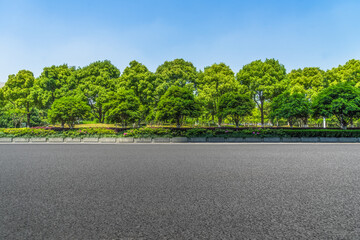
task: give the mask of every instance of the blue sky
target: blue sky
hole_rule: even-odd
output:
[[[275,1],[269,0],[235,1],[225,0],[221,1],[201,0],[130,0],[126,1],[118,0],[82,0],[62,1],[0,0],[0,82],[5,82],[8,75],[16,73],[22,69],[32,70],[37,77],[41,72],[43,67],[66,63],[72,66],[84,66],[94,61],[108,59],[122,71],[131,60],[140,61],[153,71],[166,60],[181,58],[192,62],[199,70],[214,63],[224,62],[232,68],[235,73],[244,65],[256,59],[277,58],[288,70],[314,65],[325,70],[343,64],[351,58],[360,59],[360,1],[338,0],[311,0]]]

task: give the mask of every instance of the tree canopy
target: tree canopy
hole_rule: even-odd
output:
[[[200,99],[205,103],[205,107],[207,111],[211,114],[213,120],[216,115],[218,116],[218,125],[220,126],[222,122],[222,114],[219,114],[219,103],[221,96],[229,92],[239,91],[239,84],[235,79],[234,72],[228,66],[223,63],[219,64],[214,64],[210,67],[206,67],[203,72],[200,73],[197,85],[198,94]]]
[[[345,82],[346,83],[339,83],[324,89],[325,90],[321,91],[313,103],[314,114],[317,116],[329,117],[334,116],[336,117],[340,125],[345,130],[354,117],[359,117],[360,111],[360,90],[350,84]]]
[[[125,90],[125,88],[120,88],[117,92],[109,94],[109,102],[105,104],[105,109],[109,111],[106,118],[109,123],[117,123],[115,124],[121,123],[125,127],[128,122],[134,122],[140,118],[139,108],[140,104],[139,98],[135,94],[133,90]]]
[[[114,91],[116,87],[118,79],[120,75],[120,72],[110,61],[106,60],[92,63],[84,68],[78,70],[75,74],[75,78],[77,82],[77,88],[78,92],[85,95],[88,103],[92,110],[92,113],[95,118],[97,118],[100,123],[104,122],[106,114],[106,110],[104,109],[103,105],[107,100],[108,95],[106,94],[110,91]]]
[[[239,127],[240,118],[250,115],[255,106],[255,104],[252,100],[250,94],[241,94],[238,92],[228,92],[221,96],[219,102],[219,114],[222,118],[231,117],[232,119],[235,123],[236,127]]]
[[[283,89],[283,85],[280,83],[286,78],[286,70],[284,66],[280,64],[278,60],[272,59],[267,59],[263,62],[260,60],[254,61],[246,65],[240,70],[236,76],[238,81],[243,85],[247,86],[252,93],[253,98],[261,112],[261,125],[264,126],[264,105],[265,101],[269,101],[273,98],[280,94]]]
[[[54,124],[59,122],[63,128],[65,123],[71,128],[73,128],[76,122],[81,119],[86,118],[89,114],[91,110],[84,100],[84,96],[66,96],[55,100],[48,112],[48,117],[50,122]]]
[[[32,90],[35,80],[34,76],[32,72],[27,70],[21,70],[15,75],[10,75],[5,85],[2,89],[3,93],[3,98],[12,104],[13,113],[19,115],[26,114],[27,118],[26,122],[28,127],[30,127],[30,113],[31,109],[34,105],[34,100],[32,96]]]
[[[36,79],[31,71],[21,70],[16,74],[10,75],[5,85],[0,84],[0,126],[27,126],[48,125],[54,118],[54,108],[58,107],[57,112],[61,112],[58,106],[63,106],[56,100],[69,101],[68,97],[79,99],[89,107],[89,114],[78,117],[75,122],[81,119],[95,123],[112,123],[125,125],[134,124],[138,126],[145,125],[159,125],[176,123],[177,127],[183,124],[214,126],[239,125],[240,121],[249,126],[272,126],[275,119],[277,125],[315,126],[320,127],[320,117],[326,117],[330,127],[339,126],[345,127],[350,124],[352,126],[360,124],[360,115],[357,111],[357,104],[360,85],[360,60],[352,59],[344,64],[326,71],[316,67],[307,67],[290,71],[287,75],[284,66],[274,59],[257,60],[243,66],[236,75],[226,63],[213,64],[198,71],[192,63],[183,59],[176,59],[162,63],[153,73],[141,62],[131,61],[121,74],[119,69],[107,60],[94,62],[84,67],[71,67],[66,64],[46,67]],[[70,126],[75,121],[69,120]],[[65,108],[69,112],[72,108]]]
[[[303,122],[305,126],[307,126],[307,122],[311,112],[311,103],[306,97],[305,93],[297,93],[299,92],[291,93],[290,91],[286,91],[275,98],[274,98],[271,104],[271,112],[270,117],[274,119],[279,119],[283,118],[287,120],[290,126],[293,127],[295,121],[299,119]]]
[[[185,87],[171,86],[161,98],[158,105],[156,118],[159,120],[163,120],[167,121],[168,120],[176,122],[177,127],[180,127],[185,117],[198,117],[201,111],[200,106],[196,100],[195,102],[194,96],[191,90]]]
[[[197,73],[196,69],[191,62],[188,62],[183,59],[176,59],[172,61],[166,61],[156,69],[155,76],[156,74],[156,84],[155,82],[156,90],[156,95],[158,99],[172,86],[187,87],[193,89],[196,83]]]

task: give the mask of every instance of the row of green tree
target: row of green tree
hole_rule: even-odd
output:
[[[336,118],[340,126],[344,128],[360,117],[360,60],[353,60],[327,71],[315,67],[293,70],[287,74],[285,67],[274,59],[258,60],[245,65],[236,75],[225,63],[215,64],[198,71],[193,64],[182,59],[164,62],[154,73],[150,71],[141,63],[132,60],[122,73],[109,61],[99,61],[82,68],[69,67],[68,65],[45,67],[39,77],[35,78],[31,71],[23,70],[9,77],[4,87],[0,89],[0,112],[2,121],[9,119],[15,128],[25,121],[27,126],[38,123],[42,118],[51,123],[67,124],[72,127],[79,119],[96,119],[101,123],[105,122],[126,125],[131,123],[172,122],[179,126],[187,119],[216,123],[220,126],[225,120],[234,123],[237,127],[247,117],[259,112],[261,125],[264,126],[266,116],[272,123],[285,119],[290,126],[298,122],[307,127],[309,119],[328,117]]]

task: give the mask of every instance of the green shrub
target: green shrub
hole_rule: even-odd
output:
[[[91,128],[73,129],[65,131],[57,131],[49,129],[39,128],[0,128],[0,137],[71,137],[73,138],[78,137],[131,137],[140,138],[157,137],[235,137],[240,137],[238,138],[251,137],[261,138],[268,137],[349,137],[360,137],[360,130],[321,129],[263,129],[259,128],[241,129],[210,129],[202,128],[180,129],[174,128],[170,129],[145,127],[146,128],[137,128],[116,133],[115,130],[104,128]]]
[[[54,135],[57,133],[53,130],[42,129],[26,128],[7,128],[3,129],[0,129],[0,137],[45,137],[53,135]]]
[[[62,136],[65,137],[77,138],[80,137],[116,137],[117,135],[115,131],[115,130],[103,128],[84,128],[80,129],[74,129],[62,132]]]
[[[206,129],[202,128],[194,128],[187,130],[185,136],[188,137],[213,137],[214,135],[213,131],[211,130]]]
[[[128,131],[123,132],[122,135],[125,137],[145,138],[152,137],[172,137],[171,131],[170,129],[158,128],[152,128],[147,127],[143,128],[140,128],[132,129]]]

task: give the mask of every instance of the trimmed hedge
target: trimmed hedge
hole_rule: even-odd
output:
[[[338,138],[343,137],[360,137],[360,129],[343,130],[339,129],[285,129],[267,128],[263,129],[259,128],[242,128],[238,129],[230,128],[187,128],[183,129],[173,128],[158,128],[144,127],[146,128],[124,129],[96,128],[68,129],[50,128],[14,128],[0,129],[0,137],[70,137],[74,138],[93,137],[131,137],[138,138],[161,137],[211,137],[238,138],[250,137],[254,138],[275,137],[334,137]]]

